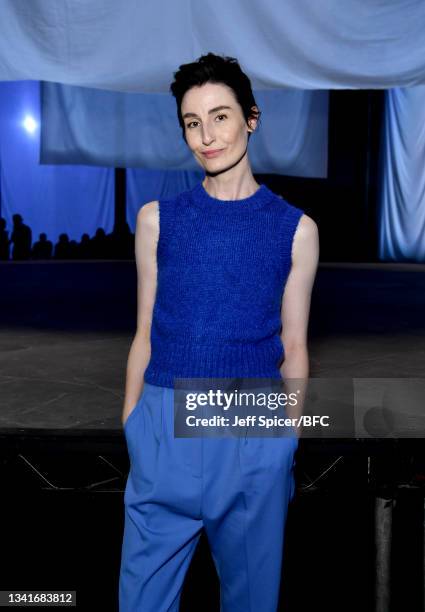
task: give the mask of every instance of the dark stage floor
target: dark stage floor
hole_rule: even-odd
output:
[[[92,262],[10,263],[0,265],[2,296],[0,315],[1,404],[0,431],[12,428],[113,431],[120,429],[120,414],[124,387],[126,362],[135,327],[135,271],[133,262]],[[425,371],[425,265],[345,265],[329,264],[320,266],[313,295],[310,330],[311,377],[422,377]]]

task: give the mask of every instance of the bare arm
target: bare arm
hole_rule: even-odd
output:
[[[150,359],[151,352],[150,337],[153,309],[155,301],[157,282],[157,263],[156,254],[159,235],[159,225],[158,202],[153,201],[144,205],[138,213],[137,218],[135,242],[135,253],[137,272],[137,330],[130,349],[127,364],[124,406],[122,417],[122,424],[124,424],[138,400],[143,389],[143,377]]]
[[[309,217],[304,214],[300,220],[295,234],[292,249],[292,266],[287,281],[283,297],[281,314],[282,322],[281,338],[285,349],[285,358],[280,370],[284,382],[288,380],[287,393],[300,389],[298,405],[293,407],[288,406],[288,416],[296,417],[301,414],[306,388],[306,384],[309,374],[309,364],[307,342],[307,336],[311,297],[312,290],[317,269],[319,256],[319,240],[317,224]],[[305,384],[292,384],[290,379],[303,379]]]

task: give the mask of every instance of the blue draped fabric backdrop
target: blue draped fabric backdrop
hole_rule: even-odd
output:
[[[27,132],[22,124],[25,117],[30,115],[39,126],[40,120],[39,91],[39,83],[34,81],[0,82],[0,112],[1,208],[0,213],[6,220],[9,237],[12,230],[12,215],[18,213],[22,215],[24,223],[31,227],[33,244],[41,232],[45,232],[49,240],[56,244],[60,233],[65,232],[70,240],[74,239],[80,241],[82,233],[87,232],[91,237],[99,226],[108,233],[112,230],[114,219],[114,171],[110,168],[79,166],[39,165],[40,131],[37,127],[33,134]]]
[[[183,139],[177,116],[175,99],[169,94],[137,94],[121,93],[49,83],[42,83],[42,120],[41,163],[51,163],[108,165],[118,167],[140,167],[146,169],[199,171],[200,168]],[[253,171],[259,173],[274,173],[292,176],[323,178],[327,177],[328,123],[328,91],[292,90],[254,91],[257,104],[262,112],[259,128],[249,141],[249,154]]]
[[[192,186],[203,178],[203,172],[184,142],[177,118],[175,99],[169,94],[130,94],[48,83],[42,83],[42,131],[40,159],[42,163],[107,165],[127,168],[127,219],[131,230],[135,231],[136,214],[143,204],[154,199],[175,195]],[[254,172],[273,173],[320,178],[327,176],[328,91],[271,90],[255,92],[256,101],[262,112],[261,125],[250,141],[249,153]]]
[[[33,81],[0,82],[2,214],[6,219],[8,231],[12,230],[12,215],[18,211],[32,230],[34,243],[42,231],[55,243],[62,232],[78,242],[86,231],[91,237],[100,226],[108,233],[112,230],[114,217],[114,166],[139,165],[143,167],[127,169],[127,218],[130,228],[134,231],[137,211],[148,201],[177,194],[202,179],[203,173],[184,143],[177,120],[175,102],[172,96],[117,93],[44,83],[40,104],[38,83]],[[264,113],[260,128],[250,142],[250,156],[255,170],[319,177],[327,176],[328,92],[279,91],[257,92],[257,102]],[[29,114],[41,127],[31,135],[22,127],[22,119]]]
[[[412,88],[394,88],[384,93],[386,97],[381,149],[381,173],[379,223],[379,258],[388,261],[398,261],[425,262],[425,85]]]

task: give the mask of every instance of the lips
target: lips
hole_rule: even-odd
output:
[[[220,150],[211,150],[203,152],[202,153],[203,156],[207,158],[207,159],[216,157],[221,154],[223,150],[222,149]]]

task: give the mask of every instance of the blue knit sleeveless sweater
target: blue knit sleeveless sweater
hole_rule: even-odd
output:
[[[294,234],[303,211],[287,202],[262,184],[252,196],[237,200],[221,200],[210,196],[201,183],[173,198],[159,200],[159,216],[160,230],[157,248],[157,288],[151,327],[151,357],[144,375],[145,381],[154,385],[174,387],[174,378],[221,378],[234,377],[281,378],[279,368],[284,356],[284,348],[280,338],[282,296],[291,265],[291,251]]]

